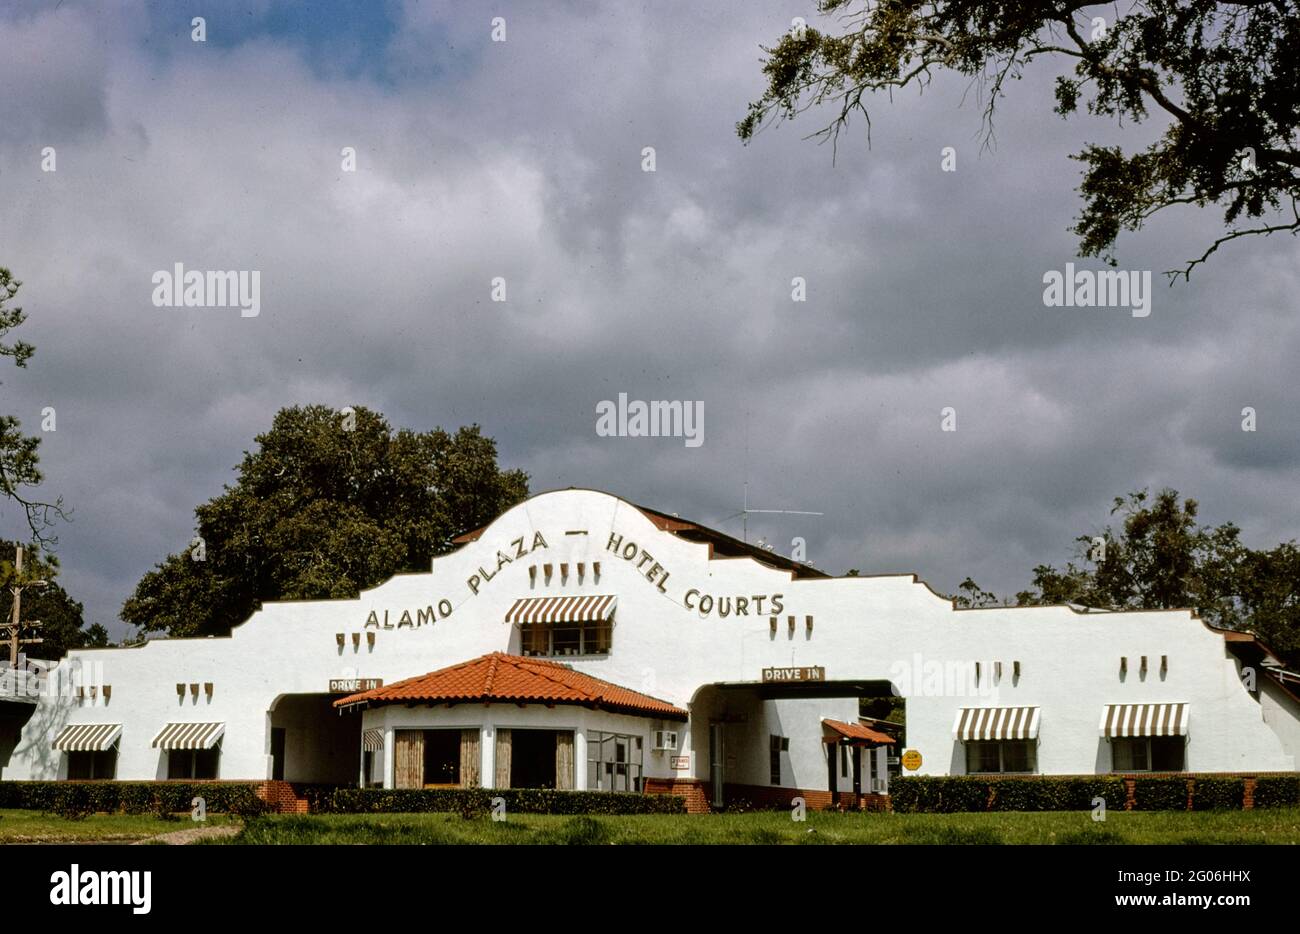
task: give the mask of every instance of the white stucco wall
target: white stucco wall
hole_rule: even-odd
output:
[[[1292,751],[1300,750],[1300,703],[1269,678],[1261,676],[1258,681],[1260,703],[1264,720],[1282,739],[1284,747]]]
[[[659,530],[636,507],[608,494],[583,489],[540,494],[508,511],[485,530],[480,540],[435,560],[429,573],[400,575],[352,600],[271,603],[226,638],[157,641],[136,649],[76,650],[62,666],[113,687],[110,701],[43,696],[2,773],[3,778],[56,778],[61,758],[49,746],[64,723],[122,723],[118,778],[153,778],[164,774],[165,760],[149,741],[170,720],[225,722],[221,778],[266,778],[271,774],[269,712],[280,695],[325,692],[332,677],[382,678],[386,684],[495,651],[519,652],[519,632],[502,621],[513,601],[522,596],[616,594],[618,599],[611,655],[562,659],[581,671],[686,707],[706,699],[701,686],[722,682],[757,682],[769,666],[823,666],[828,680],[871,679],[894,682],[907,697],[908,747],[922,752],[921,774],[960,772],[964,761],[950,730],[960,706],[1040,706],[1039,771],[1046,773],[1092,773],[1109,764],[1097,730],[1104,704],[1177,701],[1190,704],[1189,771],[1293,770],[1298,746],[1295,709],[1258,701],[1243,688],[1222,637],[1184,611],[1080,614],[1064,607],[958,611],[911,575],[801,580],[748,559],[709,559],[709,548]],[[820,718],[855,719],[853,701],[799,699],[765,707],[736,763],[738,773],[767,784],[767,736],[775,719],[791,738],[791,774],[798,785],[825,787]],[[947,685],[926,685],[926,667],[974,663],[1004,664],[1004,676],[989,696],[959,696]],[[691,768],[679,775],[708,778],[707,723],[678,726]],[[176,697],[176,683],[214,683],[213,697]],[[403,612],[430,609],[436,622],[398,628]],[[693,591],[715,596],[715,611],[701,614]],[[638,548],[632,561],[610,550],[610,542]],[[1152,662],[1147,677],[1138,677],[1136,659],[1145,653]],[[732,612],[724,619],[717,608],[718,597],[732,598]],[[734,597],[746,598],[748,614],[736,615]],[[778,627],[773,634],[768,617],[779,602]],[[1121,655],[1130,658],[1127,678],[1118,675]],[[1158,674],[1160,655],[1170,659],[1166,676]],[[1018,681],[1009,676],[1013,660],[1022,663]],[[549,723],[568,717],[548,710]],[[365,626],[372,611],[380,628]],[[541,565],[553,565],[549,584]]]

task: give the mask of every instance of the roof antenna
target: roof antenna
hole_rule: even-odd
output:
[[[743,485],[744,493],[742,510],[727,517],[724,521],[730,521],[738,517],[742,518],[742,541],[747,542],[747,520],[749,514],[778,514],[816,516],[823,516],[824,512],[812,511],[773,509],[758,509],[748,507],[748,501],[747,492],[748,484],[746,480]]]
[[[769,509],[751,509],[748,505],[748,478],[749,424],[749,413],[747,409],[745,421],[744,473],[743,490],[743,506],[741,511],[733,514],[722,520],[724,522],[730,521],[738,517],[742,518],[742,541],[747,543],[747,522],[749,514],[775,514],[823,516],[823,512],[795,510]]]

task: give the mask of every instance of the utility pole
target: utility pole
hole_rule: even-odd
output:
[[[22,576],[24,550],[20,544],[16,548],[14,581],[10,589],[13,595],[13,603],[11,621],[8,625],[0,628],[7,631],[9,644],[9,663],[11,668],[17,668],[20,646],[26,644],[42,643],[44,639],[36,637],[21,637],[23,627],[34,630],[41,625],[40,621],[21,622],[21,595],[25,587],[45,587],[47,582],[43,580],[36,580],[23,583]]]

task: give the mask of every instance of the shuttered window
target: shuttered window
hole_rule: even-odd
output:
[[[460,782],[463,787],[480,787],[481,748],[480,729],[474,728],[461,730],[460,757]]]
[[[574,736],[572,732],[564,731],[557,731],[556,736],[556,781],[555,786],[557,790],[574,790]]]
[[[423,786],[424,746],[424,735],[422,730],[396,730],[394,736],[394,786],[399,789],[418,788]]]
[[[507,729],[497,729],[495,741],[495,773],[493,787],[498,788],[511,788],[510,780],[511,770],[511,753],[512,749],[511,730]]]

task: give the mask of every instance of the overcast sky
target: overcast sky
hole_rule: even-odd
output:
[[[533,490],[592,486],[738,534],[744,481],[753,507],[821,511],[824,517],[751,517],[749,532],[788,553],[796,535],[824,571],[913,572],[948,593],[968,574],[999,595],[1027,586],[1034,564],[1068,560],[1074,536],[1101,527],[1113,495],[1170,485],[1200,500],[1205,520],[1237,522],[1255,546],[1295,538],[1299,524],[1297,241],[1288,237],[1234,243],[1172,290],[1160,273],[1200,253],[1219,230],[1220,211],[1188,209],[1120,239],[1120,268],[1155,271],[1150,317],[1119,308],[1045,308],[1042,275],[1077,259],[1078,164],[1067,157],[1088,141],[1141,140],[1099,120],[1054,116],[1051,66],[1033,69],[999,105],[995,148],[981,151],[980,103],[961,81],[874,102],[871,149],[860,122],[832,149],[803,138],[831,115],[811,114],[741,145],[733,126],[761,91],[760,54],[799,14],[818,24],[809,2],[545,4],[378,3],[295,12],[268,2],[91,3],[8,3],[0,14],[0,262],[22,280],[23,336],[38,348],[27,370],[0,370],[0,409],[38,433],[44,406],[56,408],[58,430],[41,434],[47,495],[63,495],[75,516],[59,533],[64,587],[119,638],[118,609],[142,574],[193,535],[193,509],[234,479],[232,469],[283,405],[367,405],[413,430],[478,422],[498,443],[503,464],[529,471]],[[188,268],[260,270],[261,314],[243,318],[238,309],[154,307],[152,275],[179,262]],[[597,437],[595,405],[623,392],[631,399],[703,401],[705,440]],[[21,514],[1,506],[0,535],[21,534]],[[1257,408],[1258,431],[1241,431],[1242,407]],[[505,278],[508,302],[491,302],[491,279]],[[207,42],[191,41],[194,15],[206,17]],[[491,42],[492,16],[505,17],[506,42]],[[940,431],[943,407],[956,408],[957,431]],[[956,148],[957,171],[941,171],[943,147]],[[807,302],[790,300],[795,276],[807,280]],[[41,171],[43,147],[55,147],[57,171]],[[356,149],[357,171],[342,171],[342,148]],[[656,172],[641,171],[645,146],[655,147]]]

